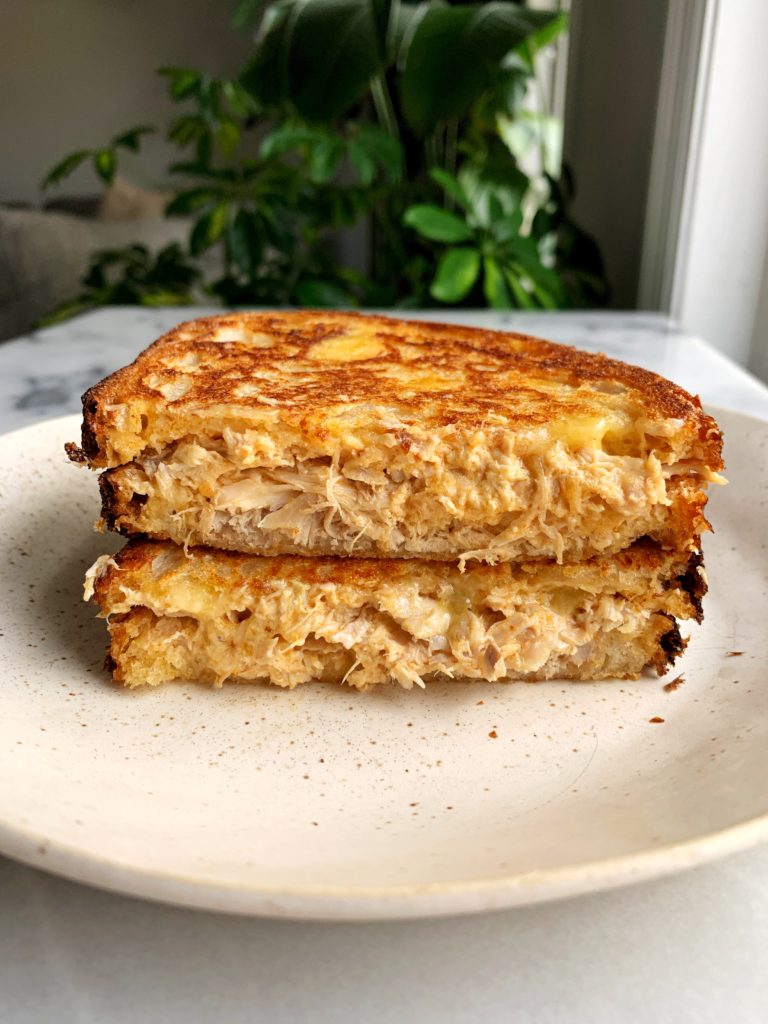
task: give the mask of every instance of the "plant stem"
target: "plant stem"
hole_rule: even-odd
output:
[[[547,174],[547,150],[542,123],[553,115],[546,99],[546,92],[542,80],[542,63],[538,54],[533,57],[533,90],[539,118],[537,128],[538,137],[537,141],[538,145],[540,166],[540,174]]]
[[[439,147],[437,133],[437,129],[428,135],[425,140],[425,152],[427,163],[427,169],[440,166],[439,151]]]
[[[457,167],[458,127],[458,120],[452,120],[447,123],[446,130],[445,165],[450,174],[455,175]]]
[[[383,75],[378,75],[371,81],[370,88],[373,102],[379,121],[388,133],[395,138],[399,138],[400,132],[391,98]]]

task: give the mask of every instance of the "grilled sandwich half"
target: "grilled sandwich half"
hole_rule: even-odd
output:
[[[700,617],[705,580],[698,553],[669,552],[650,541],[641,541],[613,557],[598,557],[580,564],[533,563],[486,565],[475,563],[462,574],[456,566],[433,561],[253,556],[202,548],[184,550],[171,542],[131,541],[116,557],[102,556],[87,574],[86,597],[95,596],[112,635],[109,659],[115,679],[131,688],[174,680],[268,682],[290,688],[310,680],[340,681],[359,689],[394,681],[407,689],[433,679],[508,680],[635,678],[647,667],[663,672],[684,647],[676,620]]]
[[[721,433],[696,399],[658,375],[596,355],[520,335],[346,313],[301,311],[233,314],[182,324],[84,396],[83,446],[68,445],[70,457],[102,471],[103,523],[122,533],[266,555],[294,554],[396,557],[495,562],[534,559],[572,560],[616,552],[646,535],[665,547],[694,551],[703,530],[706,489],[721,467]]]

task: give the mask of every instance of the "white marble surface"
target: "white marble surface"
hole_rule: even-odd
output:
[[[301,923],[238,919],[144,903],[65,882],[0,858],[0,1023],[100,1024],[238,1022],[418,1022],[424,1024],[507,1021],[676,1024],[681,1022],[763,1024],[768,1015],[768,849],[762,847],[683,875],[618,891],[552,905],[462,919],[365,925]],[[128,360],[166,328],[199,310],[104,310],[0,347],[0,432],[79,409],[79,394],[99,377]],[[460,314],[455,320],[519,329],[595,349],[656,369],[701,395],[704,401],[768,417],[768,390],[702,341],[683,335],[662,316],[642,314]]]

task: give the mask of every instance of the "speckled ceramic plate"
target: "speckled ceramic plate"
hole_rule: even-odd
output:
[[[692,865],[768,837],[768,717],[766,595],[768,572],[768,424],[722,411],[730,486],[715,493],[710,510],[718,531],[705,542],[711,587],[705,620],[676,671],[677,689],[651,677],[635,683],[431,686],[426,692],[385,689],[365,695],[325,685],[288,692],[255,686],[212,689],[188,684],[130,693],[114,687],[102,670],[106,628],[81,601],[81,577],[95,556],[116,543],[90,531],[98,506],[95,479],[65,462],[62,445],[79,431],[75,416],[44,423],[0,439],[0,541],[4,569],[0,608],[0,850],[30,864],[98,886],[177,903],[240,913],[316,918],[376,918],[433,915],[497,908],[624,884]]]

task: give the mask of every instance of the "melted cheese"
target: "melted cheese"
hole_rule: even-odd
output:
[[[310,360],[323,362],[342,363],[361,361],[374,358],[385,352],[385,345],[367,332],[362,330],[328,337],[312,345],[307,353]]]
[[[569,417],[551,424],[548,431],[549,437],[555,441],[560,441],[573,451],[586,450],[598,452],[603,450],[605,441],[609,440],[610,444],[605,447],[613,454],[639,454],[637,433],[634,425],[630,419],[615,412],[610,414],[586,417]],[[547,446],[543,442],[542,450]]]

